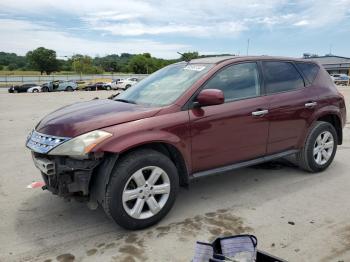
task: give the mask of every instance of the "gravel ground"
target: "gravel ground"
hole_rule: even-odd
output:
[[[210,241],[219,235],[227,235],[243,233],[251,233],[257,236],[259,243],[259,248],[290,261],[350,261],[350,160],[350,125],[344,129],[344,144],[340,146],[333,164],[323,173],[311,175],[293,167],[276,164],[243,169],[230,173],[201,179],[190,185],[190,190],[181,189],[176,203],[169,215],[156,226],[143,231],[129,232],[122,229],[109,220],[100,208],[91,212],[84,203],[66,202],[40,189],[26,189],[27,184],[41,179],[39,173],[33,165],[29,151],[25,149],[24,143],[26,136],[36,122],[46,114],[61,106],[79,101],[89,100],[97,96],[101,98],[107,97],[112,93],[106,91],[90,92],[27,94],[7,94],[5,90],[0,90],[0,196],[0,261],[176,261],[191,261],[196,240]],[[342,88],[350,112],[350,89]]]

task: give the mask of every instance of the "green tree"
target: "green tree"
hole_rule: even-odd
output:
[[[68,60],[59,59],[58,61],[59,65],[59,71],[72,71],[72,61]]]
[[[139,74],[144,74],[149,73],[149,70],[151,66],[151,62],[150,59],[143,55],[137,55],[133,57],[132,57],[129,62],[129,67],[132,72]]]
[[[40,47],[32,51],[29,51],[26,55],[27,59],[33,68],[40,71],[42,75],[44,72],[48,75],[52,74],[51,73],[59,70],[59,64],[57,59],[56,58],[56,52],[53,50],[47,49],[43,47]]]
[[[94,66],[92,62],[93,61],[91,57],[78,54],[79,55],[74,55],[71,60],[72,60],[72,66],[74,71],[78,73],[91,74],[103,73],[103,69],[99,66]]]
[[[27,63],[26,58],[27,57],[21,56],[16,55],[18,54],[12,53],[0,52],[0,65],[7,66],[12,63],[15,64],[16,64],[16,68],[18,68],[25,67]]]
[[[143,53],[145,54],[133,55],[131,58],[128,63],[129,72],[130,71],[136,73],[145,74],[149,74],[154,72],[158,70],[163,67],[173,63],[178,62],[178,60],[169,60],[161,59],[153,57],[148,53]]]
[[[0,71],[4,69],[4,66],[2,65],[0,65]]]
[[[102,67],[104,71],[109,72],[120,72],[121,70],[121,57],[118,56],[120,55],[113,54],[112,55],[108,55],[104,57],[95,57],[93,60],[93,65],[100,67]]]
[[[11,71],[16,70],[18,68],[16,64],[14,63],[10,63],[7,67],[8,70]]]
[[[179,58],[183,61],[189,61],[191,60],[199,57],[199,53],[197,52],[186,52],[182,54],[181,53],[181,58]]]

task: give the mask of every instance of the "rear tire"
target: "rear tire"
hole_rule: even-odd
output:
[[[179,179],[177,169],[171,160],[164,155],[154,150],[148,149],[142,149],[130,153],[121,158],[111,174],[111,178],[108,185],[103,206],[106,213],[109,216],[119,225],[127,229],[135,230],[145,228],[153,225],[160,221],[170,211],[175,201],[179,185]],[[136,191],[132,198],[129,194],[132,190]],[[141,210],[137,213],[137,205]],[[138,205],[138,201],[143,204]]]
[[[317,121],[313,126],[307,137],[306,142],[304,147],[301,151],[296,154],[296,160],[300,168],[312,173],[324,171],[332,162],[336,153],[338,143],[338,139],[336,131],[334,127],[330,123],[326,122]]]
[[[44,86],[42,89],[42,92],[48,92],[49,91],[48,87]]]
[[[74,91],[72,87],[70,86],[69,85],[66,89],[66,91],[70,92]]]
[[[37,89],[33,89],[33,93],[38,93],[40,91]]]

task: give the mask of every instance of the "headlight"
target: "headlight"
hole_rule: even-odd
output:
[[[66,142],[51,150],[48,154],[51,155],[57,155],[78,156],[82,156],[87,154],[97,145],[106,139],[112,136],[112,134],[101,130],[97,130],[79,136],[72,139]]]

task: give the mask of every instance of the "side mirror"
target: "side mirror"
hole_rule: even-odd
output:
[[[222,91],[218,89],[203,89],[198,95],[196,99],[196,104],[199,106],[207,106],[223,104],[224,102],[224,95]]]

